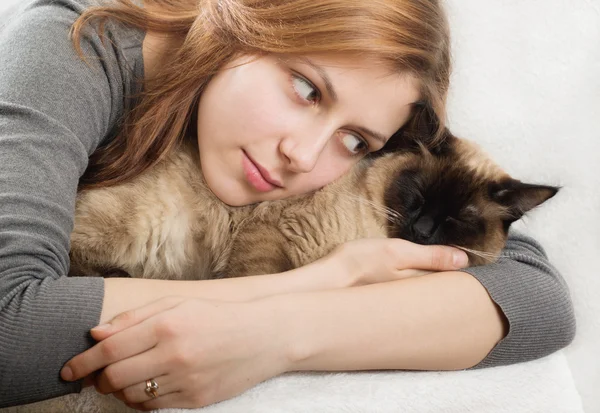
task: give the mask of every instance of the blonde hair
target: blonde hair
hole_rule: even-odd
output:
[[[114,0],[114,4],[87,9],[75,22],[71,30],[74,46],[83,59],[80,43],[84,26],[89,23],[98,23],[97,29],[102,38],[107,19],[142,29],[177,36],[183,40],[172,54],[172,58],[151,81],[146,82],[137,104],[127,112],[121,130],[111,143],[97,150],[90,159],[90,164],[81,181],[81,187],[105,186],[124,181],[135,176],[156,163],[184,137],[192,125],[200,95],[214,74],[233,58],[244,54],[257,55],[269,53],[293,55],[339,52],[355,53],[386,65],[394,72],[411,74],[419,80],[422,105],[416,105],[414,116],[402,129],[409,132],[423,122],[435,124],[434,137],[442,137],[445,121],[445,110],[450,72],[449,32],[445,15],[439,0],[146,0],[146,6],[156,5],[160,12],[153,7],[140,8],[130,0]]]

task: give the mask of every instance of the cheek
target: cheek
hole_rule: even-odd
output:
[[[340,157],[340,154],[327,154],[323,153],[314,169],[310,173],[303,177],[303,192],[310,192],[321,188],[331,183],[345,174],[357,163],[359,158]]]
[[[273,136],[281,136],[294,120],[289,101],[281,87],[277,82],[264,80],[258,84],[254,81],[242,79],[230,79],[224,78],[211,85],[211,89],[207,89],[202,97],[198,114],[198,131],[215,139],[220,142],[226,142],[244,144]]]
[[[285,106],[285,102],[280,96],[273,94],[261,96],[257,99],[240,102],[236,109],[236,117],[231,119],[244,134],[251,134],[257,138],[272,136],[279,136],[283,135],[292,121],[290,118],[290,112]]]

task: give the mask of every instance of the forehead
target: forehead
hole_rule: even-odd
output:
[[[321,69],[333,79],[340,86],[353,86],[360,89],[369,89],[373,93],[380,94],[381,98],[391,97],[395,100],[400,97],[413,102],[419,100],[419,82],[417,78],[408,72],[400,71],[381,61],[371,57],[362,55],[337,53],[339,54],[318,54],[289,57],[290,61],[305,65],[317,70]]]
[[[479,193],[486,184],[486,180],[473,170],[467,167],[456,157],[451,155],[439,157],[435,156],[428,156],[413,154],[409,159],[403,172],[405,179],[409,179],[415,186],[425,194],[436,197],[442,197],[452,200],[463,202],[472,198],[475,194]]]

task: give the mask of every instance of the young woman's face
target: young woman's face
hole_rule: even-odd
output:
[[[198,139],[202,171],[209,187],[216,196],[228,205],[239,206],[267,200],[273,200],[310,192],[320,188],[340,177],[367,153],[381,149],[387,139],[407,121],[411,112],[411,104],[419,99],[417,84],[413,78],[397,74],[390,75],[389,70],[375,63],[359,62],[356,58],[311,56],[296,58],[266,56],[239,58],[229,64],[211,80],[201,97],[198,112]]]

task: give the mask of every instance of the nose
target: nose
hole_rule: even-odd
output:
[[[422,239],[430,238],[435,231],[435,224],[434,220],[431,216],[427,215],[423,215],[416,220],[413,225],[413,232]]]
[[[309,172],[313,170],[320,156],[327,144],[332,134],[327,128],[322,128],[320,131],[307,133],[302,136],[297,135],[293,136],[288,136],[282,139],[280,143],[280,151],[284,157],[288,162],[288,169],[294,172],[303,173]]]

